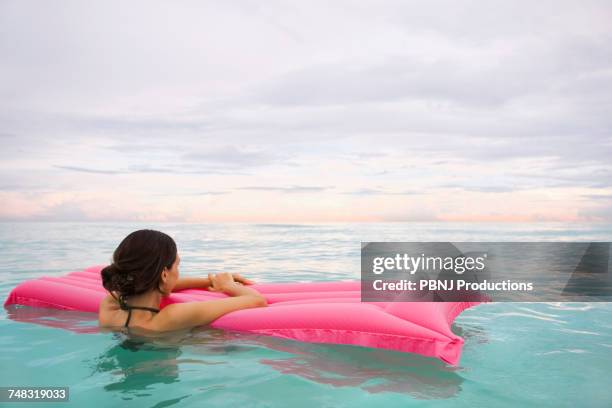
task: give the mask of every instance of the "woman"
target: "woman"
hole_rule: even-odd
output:
[[[225,314],[236,310],[267,306],[267,300],[255,289],[244,286],[255,283],[237,274],[221,273],[214,275],[208,274],[208,278],[179,278],[179,269],[180,259],[174,240],[163,232],[145,229],[130,233],[120,244],[114,252],[112,263],[101,270],[103,287],[111,293],[99,304],[99,327],[138,327],[145,330],[158,332],[185,329],[208,324]],[[206,289],[210,291],[227,293],[230,297],[214,300],[171,304],[159,310],[161,299],[172,292],[191,288]]]

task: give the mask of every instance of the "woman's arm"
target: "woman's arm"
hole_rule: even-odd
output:
[[[186,277],[184,278],[179,278],[176,283],[172,291],[173,292],[180,291],[186,289],[204,289],[208,288],[211,284],[210,280],[208,278],[190,277]]]
[[[173,288],[172,292],[180,291],[186,289],[204,289],[209,288],[212,284],[210,278],[190,277],[186,277],[184,278],[179,278],[176,283],[174,288]],[[232,276],[235,281],[244,284],[251,284],[256,283],[251,280],[243,277],[238,273],[233,273]]]
[[[233,297],[207,301],[191,302],[170,304],[162,309],[153,321],[152,329],[156,331],[168,331],[186,329],[208,324],[228,313],[238,310],[267,306],[267,299],[254,289],[235,282],[230,284],[225,284],[217,289]]]

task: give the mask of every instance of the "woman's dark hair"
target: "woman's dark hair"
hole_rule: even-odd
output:
[[[124,298],[136,295],[155,289],[164,294],[159,287],[162,272],[165,267],[171,268],[177,258],[177,245],[169,235],[159,231],[147,229],[143,229],[131,233],[125,237],[113,253],[112,263],[101,270],[102,281],[104,288],[114,296],[113,291],[118,292],[120,304],[124,302]]]

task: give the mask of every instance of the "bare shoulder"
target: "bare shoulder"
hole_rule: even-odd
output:
[[[99,326],[112,326],[116,317],[117,312],[120,308],[115,298],[110,294],[101,300],[99,307]]]
[[[108,308],[111,309],[118,309],[119,305],[117,301],[113,296],[113,295],[110,294],[101,300],[99,307],[100,310]]]

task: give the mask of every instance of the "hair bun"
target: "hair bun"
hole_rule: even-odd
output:
[[[101,275],[104,287],[110,291],[117,291],[121,293],[132,293],[134,286],[134,276],[122,270],[113,262],[101,270]]]

